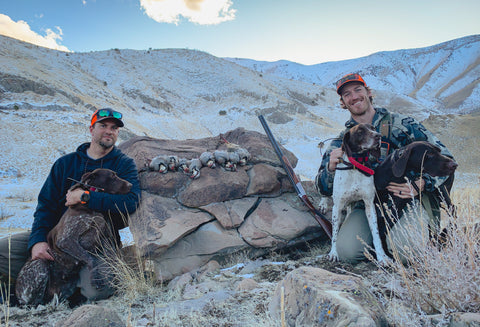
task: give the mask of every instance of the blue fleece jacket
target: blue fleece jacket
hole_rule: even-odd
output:
[[[117,242],[120,241],[118,230],[127,226],[126,218],[137,209],[140,198],[140,188],[137,169],[133,159],[122,153],[118,148],[114,147],[112,151],[104,157],[96,160],[89,157],[86,152],[91,143],[84,143],[78,147],[76,151],[61,157],[54,163],[48,176],[39,194],[37,207],[34,216],[34,220],[28,246],[29,251],[37,242],[46,242],[48,232],[56,225],[67,208],[65,204],[67,191],[75,183],[69,180],[68,176],[79,181],[83,174],[99,168],[106,168],[115,171],[119,177],[128,181],[133,185],[128,194],[111,194],[99,192],[91,192],[88,207],[96,211],[103,213],[106,218],[110,220]]]

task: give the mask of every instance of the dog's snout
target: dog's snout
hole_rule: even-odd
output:
[[[131,185],[133,184],[124,180],[122,180],[124,182],[121,185],[120,189],[120,193],[123,194],[124,194],[128,193],[131,189],[133,185]]]
[[[448,164],[448,168],[452,169],[450,170],[455,170],[458,166],[458,164],[454,161],[450,161]]]

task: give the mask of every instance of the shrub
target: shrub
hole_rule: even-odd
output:
[[[429,314],[447,314],[455,312],[480,312],[480,204],[479,189],[464,189],[457,197],[452,196],[457,208],[457,213],[442,211],[442,222],[446,236],[436,240],[407,224],[405,232],[412,238],[408,248],[401,249],[406,258],[403,263],[398,259],[399,249],[393,249],[393,255],[397,258],[389,269],[381,268],[389,285],[396,285],[385,292],[384,296],[390,303],[390,307],[397,307],[400,300],[403,304],[404,310],[395,310],[396,313],[390,316],[394,324],[404,325],[405,321],[420,321]],[[411,311],[407,313],[405,307],[410,307]]]

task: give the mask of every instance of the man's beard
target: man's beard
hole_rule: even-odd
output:
[[[101,140],[98,143],[101,147],[105,149],[105,150],[110,148],[114,146],[115,143],[113,142],[105,142]]]

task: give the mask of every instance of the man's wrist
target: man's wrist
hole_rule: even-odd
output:
[[[89,202],[90,198],[90,192],[88,191],[84,191],[81,196],[81,204],[87,204]]]

